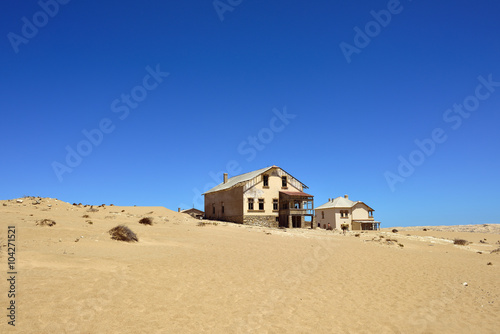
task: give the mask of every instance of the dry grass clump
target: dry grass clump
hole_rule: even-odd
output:
[[[398,230],[396,229],[392,229],[393,234],[394,233],[398,233]]]
[[[87,212],[97,212],[100,210],[91,207],[91,208],[88,209]]]
[[[198,222],[197,226],[201,226],[212,225],[216,226],[219,224],[216,222],[207,222],[201,221],[199,222]]]
[[[496,248],[498,249],[493,250],[490,252],[491,254],[498,253],[500,254],[500,248]]]
[[[38,226],[48,226],[50,227],[56,225],[56,222],[52,220],[48,219],[42,219],[44,220],[37,221],[36,224]]]
[[[454,241],[454,245],[462,245],[464,246],[469,244],[470,242],[467,241],[467,240],[455,238]]]
[[[119,225],[109,230],[109,234],[110,234],[112,239],[120,241],[133,242],[137,242],[138,238],[136,234],[127,227],[123,225]]]
[[[89,215],[86,214],[81,217],[83,218],[89,218]]]
[[[360,235],[361,234],[357,233],[353,236],[358,237],[360,237]]]
[[[139,220],[140,225],[141,224],[146,225],[153,225],[153,218],[149,217],[146,217]]]

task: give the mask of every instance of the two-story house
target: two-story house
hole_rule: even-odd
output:
[[[380,222],[374,220],[373,213],[373,209],[361,201],[355,201],[349,200],[347,194],[343,197],[338,197],[334,199],[329,199],[327,203],[315,208],[316,218],[319,227],[327,229],[329,224],[331,228],[340,230],[342,228],[342,224],[347,224],[348,230],[376,230],[380,229]]]
[[[272,166],[229,178],[227,174],[224,174],[223,182],[215,187],[204,193],[205,205],[205,218],[251,225],[256,225],[272,227],[315,227],[314,220],[314,209],[313,196],[303,192],[308,187],[278,166]]]

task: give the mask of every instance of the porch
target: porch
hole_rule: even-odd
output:
[[[279,191],[279,227],[298,228],[304,228],[308,227],[315,228],[314,223],[314,201],[313,196],[302,192],[297,192]]]

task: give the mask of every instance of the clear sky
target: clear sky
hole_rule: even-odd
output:
[[[0,5],[1,34],[0,71],[1,146],[0,199],[9,199],[29,195],[57,198],[72,203],[164,206],[171,209],[196,207],[203,209],[201,193],[215,185],[215,180],[227,171],[232,176],[273,165],[280,166],[307,185],[318,207],[330,198],[348,194],[350,199],[363,201],[375,209],[374,217],[385,226],[500,223],[500,2],[494,0],[462,1],[385,0],[315,1],[212,0],[200,1],[93,1],[43,0],[39,1],[2,1]]]

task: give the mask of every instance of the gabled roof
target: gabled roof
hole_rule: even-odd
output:
[[[369,209],[374,210],[364,203],[360,201],[352,201],[344,197],[338,197],[336,198],[332,200],[334,201],[330,201],[314,209],[316,210],[320,209],[339,208],[351,208],[358,204],[362,204],[366,205]]]
[[[206,192],[205,193],[205,194],[227,189],[231,188],[241,183],[251,180],[261,174],[276,166],[272,166],[250,172],[229,178],[227,182],[226,183],[222,183],[213,188]]]
[[[229,178],[226,183],[222,183],[204,193],[205,194],[211,193],[232,188],[241,184],[245,182],[249,181],[262,174],[273,168],[278,168],[291,177],[300,183],[303,187],[307,189],[308,187],[290,174],[281,168],[277,166],[273,165],[273,166],[266,167],[258,170],[239,175]]]

